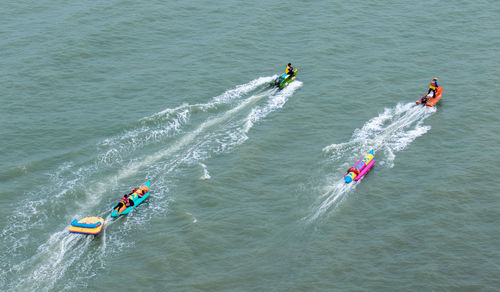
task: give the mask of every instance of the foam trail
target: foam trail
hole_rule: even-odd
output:
[[[311,221],[315,220],[331,208],[334,204],[338,206],[342,201],[346,197],[343,195],[351,191],[355,188],[357,184],[352,183],[347,185],[343,179],[341,179],[333,184],[333,185],[328,187],[322,197],[326,197],[320,204],[317,209],[315,213],[310,218]]]
[[[254,123],[267,116],[271,112],[276,110],[282,108],[289,98],[296,90],[302,86],[302,82],[296,81],[291,83],[285,88],[278,93],[272,98],[269,101],[267,105],[253,109],[248,117],[244,128],[244,132],[247,133],[253,127]]]
[[[24,276],[18,284],[18,288],[22,290],[44,290],[48,291],[52,289],[57,280],[61,278],[65,272],[73,263],[77,259],[86,252],[92,239],[89,237],[84,238],[74,234],[69,234],[65,231],[63,231],[52,234],[48,241],[39,247],[35,256],[24,263],[14,267],[14,271],[19,272],[24,265],[29,265],[34,262],[39,264],[35,266],[29,274]],[[83,242],[83,244],[78,243]]]
[[[220,104],[227,104],[240,98],[266,84],[273,80],[274,76],[269,77],[260,77],[245,84],[239,85],[232,89],[228,90],[222,94],[215,97],[210,102],[190,105],[191,104],[184,104],[175,108],[169,108],[142,119],[140,121],[142,125],[140,128],[135,128],[112,138],[105,139],[100,146],[110,147],[115,146],[99,158],[103,162],[114,161],[114,158],[125,151],[133,151],[138,147],[152,141],[159,141],[165,137],[170,137],[181,132],[182,126],[189,122],[190,117],[192,113],[199,110],[204,111],[217,108]]]
[[[343,143],[329,145],[323,148],[323,152],[329,156],[330,163],[335,163],[339,165],[333,176],[337,178],[342,176],[346,169],[371,149],[375,149],[376,157],[378,165],[386,165],[390,167],[394,167],[395,153],[402,150],[418,137],[430,130],[430,126],[424,126],[423,121],[435,112],[436,108],[429,108],[415,105],[413,102],[406,104],[398,104],[393,108],[386,108],[382,113],[365,123],[361,129],[356,129],[350,141]],[[311,221],[315,220],[332,208],[338,207],[349,193],[355,189],[357,183],[349,184],[345,184],[343,179],[335,179],[334,184],[328,184],[320,197],[318,206],[315,209],[314,214],[308,219]]]
[[[219,130],[211,131],[203,137],[205,138],[199,140],[200,142],[192,147],[188,151],[189,155],[186,155],[182,160],[183,163],[190,163],[205,159],[211,156],[211,153],[217,154],[230,152],[238,145],[240,145],[248,139],[248,134],[254,124],[265,118],[271,113],[283,107],[288,99],[297,89],[301,87],[302,83],[297,80],[281,91],[273,90],[269,93],[263,94],[268,97],[266,104],[254,106],[246,116],[236,119]],[[257,95],[254,97],[259,101],[263,96]]]
[[[150,117],[143,118],[141,121],[145,121],[152,120],[160,116],[168,116],[177,112],[178,111],[182,111],[187,109],[198,108],[205,110],[215,107],[217,105],[227,103],[239,98],[247,94],[261,86],[270,82],[276,77],[272,76],[270,77],[260,77],[245,84],[239,85],[232,89],[228,90],[222,94],[213,98],[212,101],[204,104],[196,104],[192,105],[184,104],[176,108],[172,109],[167,109],[162,111],[155,114]]]
[[[137,162],[130,166],[121,170],[116,177],[119,180],[123,179],[135,173],[140,169],[152,164],[168,156],[172,155],[181,150],[191,143],[202,133],[208,128],[212,127],[226,120],[249,104],[265,96],[265,94],[253,96],[245,100],[234,108],[222,114],[222,115],[211,118],[204,122],[195,130],[185,135],[178,141],[168,148],[145,158],[139,162]],[[169,168],[167,172],[172,171],[180,163],[172,163],[171,167]]]

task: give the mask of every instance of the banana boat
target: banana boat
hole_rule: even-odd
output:
[[[353,180],[356,181],[360,180],[372,167],[375,163],[374,156],[374,150],[372,149],[365,157],[361,159],[352,167],[348,169],[344,176],[345,182],[350,184]]]
[[[130,194],[123,198],[114,206],[112,210],[111,217],[116,217],[127,214],[149,197],[150,181],[147,181],[144,185],[139,188],[134,189]]]

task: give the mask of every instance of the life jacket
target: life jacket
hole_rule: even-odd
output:
[[[436,81],[431,81],[430,86],[429,88],[433,90],[436,90],[437,85]]]
[[[349,169],[348,169],[347,173],[353,172],[357,175],[359,175],[359,171],[360,172],[357,168],[351,168]]]
[[[144,185],[145,186],[142,186],[138,191],[137,189],[137,194],[139,198],[142,198],[149,190],[149,188],[148,187]]]
[[[130,205],[129,199],[128,198],[124,196],[124,197],[121,198],[121,202],[127,207],[131,206]]]
[[[293,67],[291,66],[287,66],[285,73],[288,74],[293,74]]]
[[[130,206],[129,200],[123,197],[122,197],[120,201],[123,205],[120,208],[120,210],[123,206],[128,207]]]

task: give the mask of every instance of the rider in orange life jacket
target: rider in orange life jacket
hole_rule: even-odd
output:
[[[115,209],[118,211],[124,206],[128,207],[127,208],[131,206],[134,206],[134,201],[130,198],[129,198],[131,194],[132,194],[139,189],[135,188],[133,191],[128,194],[126,194],[122,197],[120,201],[117,205]]]
[[[431,92],[432,92],[432,96],[433,98],[436,94],[436,90],[438,86],[439,87],[437,83],[438,79],[437,77],[434,77],[430,84],[429,89],[427,95],[428,97]]]
[[[291,64],[292,63],[288,63],[285,73],[289,75],[290,78],[293,74],[293,71],[294,69]]]

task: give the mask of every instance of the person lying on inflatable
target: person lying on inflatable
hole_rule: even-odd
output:
[[[134,206],[134,202],[133,198],[134,198],[133,194],[136,193],[138,198],[142,198],[149,190],[149,188],[145,185],[140,188],[135,188],[129,193],[124,195],[120,200],[120,201],[115,208],[119,213],[121,209],[121,208],[125,206],[127,208],[131,206]]]
[[[121,208],[125,206],[127,208],[134,205],[134,204],[133,200],[128,197],[137,189],[134,189],[134,191],[128,194],[125,194],[120,200],[120,201],[115,208],[119,213],[121,209]]]

